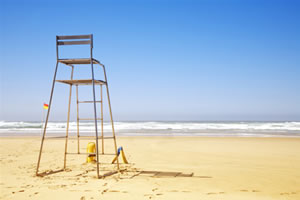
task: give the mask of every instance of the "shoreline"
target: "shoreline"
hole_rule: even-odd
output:
[[[119,138],[221,138],[243,138],[247,139],[246,138],[252,139],[250,138],[257,139],[272,139],[270,138],[279,139],[291,139],[295,138],[296,139],[300,139],[300,136],[203,136],[195,135],[197,136],[189,135],[184,135],[186,136],[180,135],[169,136],[163,135],[155,135],[151,136],[147,135],[139,135],[141,136],[133,135],[124,135],[120,136],[116,136],[117,140]],[[0,139],[19,139],[17,138],[24,139],[41,139],[42,137],[43,136],[31,135],[17,135],[13,136],[9,135],[0,135]],[[62,140],[65,138],[58,138],[58,136],[49,136],[48,134],[48,139],[55,140],[53,139]],[[69,136],[68,139],[73,140],[77,140],[77,137],[75,136]],[[81,139],[84,140],[89,140],[87,139]]]
[[[229,135],[181,135],[116,135],[116,138],[136,138],[134,137],[141,138],[291,138],[300,139],[300,134],[299,136],[293,135],[260,135],[235,135],[237,136]],[[40,138],[43,136],[41,135],[1,135],[0,133],[0,138],[7,138],[5,139],[12,138],[10,139],[17,138]],[[46,136],[54,139],[57,137],[62,136],[66,136],[64,135],[52,135],[50,134]],[[67,138],[71,139],[77,139],[77,136],[72,135]],[[93,135],[88,135],[91,136],[95,136]],[[63,139],[65,138],[60,138]]]
[[[180,121],[173,122],[167,121],[160,121],[125,122],[119,121],[114,123],[117,136],[162,136],[166,137],[181,136],[186,136],[224,137],[292,137],[300,137],[300,122],[295,121],[287,122],[244,122],[240,121],[234,122],[202,122]],[[21,135],[40,136],[42,135],[43,131],[41,123],[33,122],[24,122],[20,121],[10,122],[0,121],[0,136],[10,136],[12,135],[17,136]],[[66,129],[66,122],[53,122],[49,121],[47,128],[47,135],[65,135]],[[93,136],[95,131],[95,124],[92,122],[81,122],[79,129],[80,135]],[[69,135],[76,135],[77,131],[77,122],[70,122]],[[103,127],[106,135],[112,134],[111,123],[105,122]]]

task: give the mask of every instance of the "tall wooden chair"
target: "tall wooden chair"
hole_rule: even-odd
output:
[[[45,122],[41,143],[37,165],[36,172],[37,176],[44,174],[39,172],[40,163],[45,139],[50,137],[46,137],[46,133],[48,121],[52,104],[52,99],[56,82],[64,83],[70,86],[69,94],[69,98],[67,119],[66,134],[63,138],[65,138],[65,142],[64,165],[60,171],[66,170],[66,163],[68,154],[76,154],[89,155],[96,156],[97,173],[97,177],[100,178],[106,176],[105,174],[100,175],[99,164],[100,164],[99,157],[101,155],[109,155],[118,156],[116,139],[113,119],[111,106],[109,92],[107,77],[106,75],[105,66],[97,60],[93,58],[93,35],[91,34],[89,35],[78,35],[60,36],[56,36],[56,51],[57,59],[55,71],[52,86],[50,97],[48,110]],[[95,136],[92,137],[95,139],[96,146],[96,150],[95,154],[88,153],[84,153],[80,152],[80,138],[89,136],[80,136],[79,131],[79,120],[92,120],[95,124]],[[68,153],[69,124],[70,120],[70,110],[72,91],[72,86],[76,86],[77,108],[77,153]],[[90,58],[63,59],[59,57],[59,47],[63,45],[89,45],[90,49]],[[102,89],[105,85],[107,96],[108,104],[112,129],[112,137],[104,137],[103,128],[103,100]],[[74,80],[73,78],[74,66],[76,65],[90,65],[91,75],[91,79],[82,79]],[[92,86],[93,99],[88,101],[78,101],[78,86],[82,85],[88,85]],[[94,112],[94,118],[79,118],[79,103],[92,103]],[[68,80],[56,80],[57,72],[60,63],[71,67],[71,78]],[[104,139],[113,139],[114,143],[114,153],[106,153],[104,150]],[[98,65],[102,68],[104,75],[104,80],[96,80],[94,76],[94,65]],[[96,101],[95,89],[98,84],[100,87],[101,99]],[[97,118],[96,104],[101,103],[101,117]],[[98,131],[98,120],[102,121],[101,122],[101,136],[99,136]],[[101,140],[101,151],[99,154],[99,140]],[[119,171],[119,161],[117,158],[117,168]],[[110,172],[106,174],[112,174],[115,172]]]

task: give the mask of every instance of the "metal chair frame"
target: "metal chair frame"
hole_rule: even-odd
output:
[[[102,138],[102,150],[101,155],[112,155],[117,156],[117,146],[113,119],[110,98],[107,78],[106,73],[105,66],[97,60],[93,58],[93,35],[91,34],[89,35],[76,35],[60,36],[56,36],[56,54],[57,60],[53,79],[51,92],[48,106],[49,105],[46,117],[41,143],[37,165],[36,172],[37,176],[44,174],[39,172],[40,163],[43,149],[44,141],[47,137],[46,137],[46,131],[51,108],[55,84],[57,82],[65,83],[70,85],[68,108],[65,142],[64,165],[62,170],[58,170],[61,171],[66,170],[66,166],[67,154],[72,154],[67,152],[68,147],[69,129],[70,114],[70,110],[72,91],[72,86],[76,85],[77,107],[77,154],[81,154],[85,155],[89,153],[80,153],[79,142],[81,136],[79,134],[79,120],[91,120],[89,119],[79,119],[79,103],[93,103],[94,116],[96,144],[96,154],[97,176],[99,178],[106,176],[104,175],[100,175],[99,168],[100,161],[99,160],[99,149],[98,140]],[[68,59],[59,59],[59,45],[90,45],[90,58]],[[103,105],[102,86],[105,85],[107,94],[108,103],[113,137],[104,137],[103,128]],[[92,78],[84,80],[73,80],[74,66],[76,64],[91,64],[91,72]],[[78,85],[92,85],[93,93],[93,101],[78,101]],[[56,80],[57,71],[58,69],[59,63],[72,67],[70,80]],[[115,153],[108,154],[104,152],[104,139],[114,139],[114,145]],[[104,75],[104,81],[100,80],[95,80],[94,73],[94,64],[99,65],[102,67]],[[101,137],[98,137],[98,127],[97,120],[99,120],[97,117],[96,107],[96,103],[101,103]],[[100,101],[96,101],[95,89],[95,85],[100,85],[101,99]],[[119,161],[117,158],[117,168],[119,172]],[[109,175],[114,173],[109,172]]]

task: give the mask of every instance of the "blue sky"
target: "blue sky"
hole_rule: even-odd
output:
[[[55,42],[55,35],[94,34],[94,57],[106,65],[109,82],[114,118],[120,120],[300,120],[300,2],[287,0],[277,1],[250,0],[240,1],[131,1],[61,1],[2,1],[0,7],[0,120],[30,120],[39,121],[42,117],[42,104],[49,101],[52,80],[56,61]],[[51,120],[66,120],[68,93],[68,86],[56,84]],[[80,88],[80,99],[88,100],[92,91],[88,88]],[[58,78],[68,79],[69,69],[61,64]],[[88,75],[90,68],[79,67],[75,76]],[[82,107],[79,114],[92,117],[89,107]],[[75,101],[72,101],[72,121],[76,113]]]

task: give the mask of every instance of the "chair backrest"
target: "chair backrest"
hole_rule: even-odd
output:
[[[72,35],[60,36],[56,36],[56,45],[57,59],[59,59],[58,47],[62,45],[90,45],[91,54],[92,54],[93,42],[93,34],[88,34],[90,35]]]

